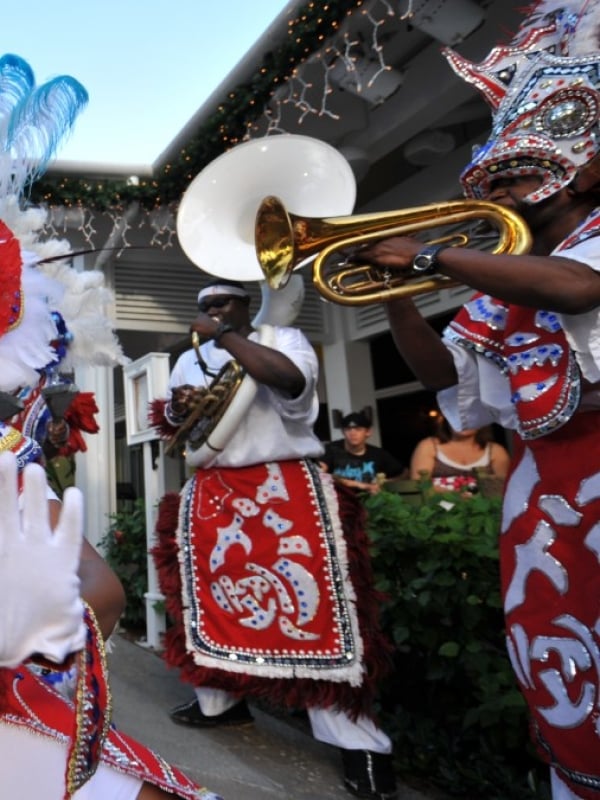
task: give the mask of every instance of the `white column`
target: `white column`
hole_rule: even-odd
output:
[[[156,528],[157,514],[157,504],[165,493],[164,457],[161,451],[154,467],[152,456],[152,443],[148,441],[143,443],[144,491],[145,512],[146,516],[147,562],[148,589],[144,596],[146,601],[146,639],[145,643],[148,647],[159,648],[161,644],[161,635],[166,629],[166,618],[164,608],[165,599],[159,590],[157,573],[153,558],[149,552],[155,543],[154,532]],[[162,442],[160,446],[162,451]]]
[[[76,454],[76,484],[81,490],[84,496],[85,510],[85,535],[92,545],[96,546],[109,527],[109,515],[116,511],[116,480],[114,434],[114,381],[112,368],[87,366],[78,368],[75,375],[75,381],[81,391],[93,392],[100,412],[95,416],[101,430],[96,434],[83,434],[87,447],[87,452]]]
[[[161,444],[159,455],[154,465],[152,457],[152,441],[158,439],[158,435],[152,427],[148,418],[148,405],[156,397],[164,397],[169,376],[169,356],[165,353],[149,353],[124,367],[124,386],[127,440],[128,445],[141,444],[143,455],[144,500],[146,517],[145,521],[146,527],[148,588],[145,594],[146,606],[146,645],[155,648],[161,646],[160,638],[165,629],[164,596],[159,592],[157,574],[153,559],[149,552],[155,544],[154,532],[156,527],[157,505],[165,492],[164,455]]]

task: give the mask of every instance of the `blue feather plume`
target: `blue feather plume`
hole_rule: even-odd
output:
[[[84,87],[72,76],[62,75],[51,79],[39,86],[35,84],[34,74],[28,63],[18,56],[7,54],[0,58],[0,198],[12,194],[21,196],[29,185],[44,172],[49,161],[55,155],[59,145],[70,132],[78,115],[88,102],[88,94]]]
[[[0,58],[0,109],[1,129],[4,134],[8,127],[13,112],[29,95],[35,84],[34,74],[28,63],[16,55],[6,54]]]

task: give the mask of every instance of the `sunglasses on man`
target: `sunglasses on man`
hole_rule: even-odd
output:
[[[218,309],[222,308],[234,299],[232,296],[225,296],[223,297],[216,297],[212,299],[208,298],[203,300],[198,303],[198,310],[202,313],[207,313],[210,308]]]

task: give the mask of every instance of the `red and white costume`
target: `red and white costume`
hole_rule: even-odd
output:
[[[103,800],[108,797],[118,800],[136,800],[144,781],[188,800],[219,800],[218,796],[200,787],[152,751],[115,729],[110,723],[112,708],[101,633],[97,627],[92,611],[88,607],[85,618],[87,628],[86,645],[83,649],[59,665],[37,659],[25,661],[16,667],[0,667],[0,750],[1,754],[0,782],[7,797],[44,797],[50,800]],[[20,473],[29,464],[37,462],[42,455],[39,445],[16,429],[0,422],[0,453],[10,452],[15,456]]]
[[[261,384],[224,448],[207,465],[198,468],[181,493],[164,498],[158,524],[159,544],[155,552],[161,586],[174,625],[167,631],[166,658],[193,686],[225,691],[232,702],[243,695],[265,697],[277,705],[308,709],[315,737],[346,749],[361,749],[390,753],[391,740],[373,724],[372,700],[377,681],[387,667],[389,648],[378,627],[378,595],[374,590],[361,505],[351,492],[337,492],[330,475],[322,473],[316,463],[323,447],[312,430],[318,410],[316,391],[317,362],[313,347],[299,330],[288,327],[273,327],[270,346],[289,357],[305,376],[305,390],[293,400]],[[210,383],[192,350],[182,355],[173,370],[170,387],[186,384],[197,386]],[[201,355],[210,373],[216,374],[231,356],[212,342],[201,345]],[[160,402],[154,404],[154,420],[164,436],[173,434]]]
[[[53,800],[104,800],[109,797],[121,800],[136,800],[143,782],[148,782],[187,800],[220,800],[215,794],[198,786],[155,753],[110,725],[111,702],[100,634],[88,610],[88,644],[83,652],[61,667],[48,663],[26,662],[16,668],[0,668],[0,750],[3,754],[2,791],[9,797],[43,797]],[[68,681],[62,680],[63,674],[74,673],[75,692],[65,690]]]
[[[509,655],[531,713],[533,737],[541,754],[576,797],[597,798],[600,792],[600,310],[573,317],[513,306],[478,294],[462,309],[444,333],[445,342],[453,354],[459,377],[458,385],[438,394],[439,406],[454,428],[475,428],[492,421],[515,430],[515,453],[505,492],[500,549],[502,581]],[[600,215],[594,213],[555,252],[600,270]]]

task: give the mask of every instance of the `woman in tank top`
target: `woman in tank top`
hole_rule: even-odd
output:
[[[473,491],[477,489],[477,472],[500,478],[505,478],[509,463],[509,454],[503,446],[493,441],[491,427],[456,432],[449,425],[443,416],[439,415],[436,420],[436,430],[434,435],[419,442],[412,455],[410,469],[410,477],[414,480],[430,477],[435,488],[442,491],[453,490]]]

